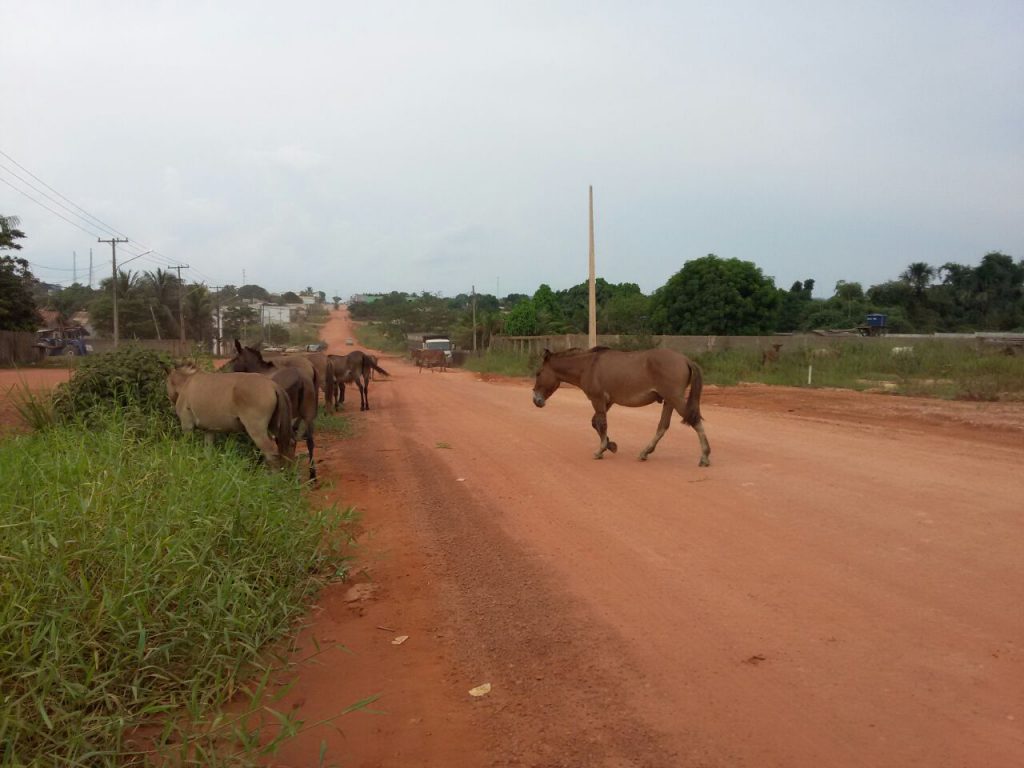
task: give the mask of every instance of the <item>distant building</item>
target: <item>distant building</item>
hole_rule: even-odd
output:
[[[300,294],[300,297],[304,305],[312,305],[317,303],[317,296],[314,294]]]

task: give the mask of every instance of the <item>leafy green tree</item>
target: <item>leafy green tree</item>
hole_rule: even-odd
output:
[[[241,286],[237,291],[237,297],[241,299],[250,300],[254,299],[263,301],[267,301],[270,297],[269,292],[265,289],[258,285],[252,284]]]
[[[88,286],[76,282],[71,285],[56,292],[49,297],[48,306],[57,311],[65,318],[69,318],[76,312],[86,309],[91,302],[95,298],[96,292]]]
[[[236,338],[247,341],[258,336],[259,326],[259,315],[253,307],[246,305],[231,306],[224,310],[222,319],[223,337],[230,345],[230,340]]]
[[[720,258],[711,253],[705,257],[688,262],[651,296],[652,327],[656,333],[691,335],[754,335],[770,331],[775,327],[780,303],[780,293],[771,278],[765,277],[759,268],[751,262]]]
[[[35,331],[39,326],[41,321],[31,289],[36,281],[30,270],[28,261],[22,258],[2,254],[0,258],[0,330],[21,331]],[[17,228],[19,221],[15,216],[0,216],[0,250],[19,250],[23,247],[17,240],[25,238],[25,233]]]
[[[505,334],[511,336],[528,336],[538,334],[538,312],[532,300],[518,302],[505,318],[504,327]]]
[[[214,338],[214,302],[207,287],[203,284],[196,284],[188,287],[184,294],[182,304],[187,338],[195,341],[208,342]]]
[[[650,311],[651,299],[638,290],[634,292],[619,292],[614,295],[599,309],[598,320],[599,329],[604,333],[617,334],[643,334],[650,333]]]

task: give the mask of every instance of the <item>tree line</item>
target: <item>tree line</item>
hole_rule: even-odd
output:
[[[814,278],[794,282],[788,289],[780,288],[753,262],[710,255],[687,262],[661,286],[648,296],[634,283],[613,283],[596,278],[597,319],[599,333],[642,335],[753,335],[826,329],[849,329],[864,325],[869,312],[887,315],[886,327],[895,332],[920,333],[1024,330],[1024,264],[1001,252],[984,254],[977,266],[948,262],[937,267],[915,261],[893,279],[865,288],[858,282],[839,281],[828,299],[813,298]],[[500,298],[487,294],[476,294],[477,344],[485,347],[492,334],[523,336],[588,332],[588,284],[583,282],[558,292],[544,283],[531,295],[513,294]],[[427,294],[393,292],[351,305],[353,318],[379,321],[397,341],[417,332],[446,331],[463,347],[472,346],[472,297],[464,293],[449,299]]]
[[[887,327],[896,332],[1024,331],[1024,261],[996,251],[984,255],[977,265],[948,262],[938,266],[915,261],[893,279],[865,288],[858,282],[839,281],[828,299],[813,298],[815,282],[811,277],[782,289],[753,262],[710,255],[688,261],[648,296],[634,283],[610,283],[602,278],[596,280],[598,331],[606,334],[739,335],[849,328],[864,324],[867,313],[887,314]],[[586,281],[557,292],[544,283],[531,295],[460,294],[450,299],[424,293],[393,292],[351,305],[353,318],[379,321],[395,341],[404,342],[409,334],[443,330],[465,349],[473,346],[473,304],[476,308],[476,343],[485,348],[493,334],[520,336],[588,332],[588,287]],[[179,338],[179,293],[186,337],[202,342],[214,338],[213,307],[223,306],[224,338],[242,337],[259,324],[258,312],[245,299],[297,304],[301,298],[293,292],[273,294],[258,285],[224,286],[215,292],[203,284],[183,285],[172,272],[159,269],[151,272],[119,272],[117,289],[121,334],[126,338]],[[23,234],[16,218],[0,216],[0,329],[32,330],[39,326],[35,305],[56,309],[66,316],[86,308],[97,331],[109,335],[112,328],[111,277],[102,281],[98,290],[77,284],[48,295],[42,295],[25,259],[2,252],[20,250]],[[264,341],[286,342],[283,329],[272,329]],[[341,297],[330,297],[336,307]]]

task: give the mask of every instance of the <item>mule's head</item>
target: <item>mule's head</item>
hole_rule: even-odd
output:
[[[236,355],[225,364],[225,369],[232,372],[250,372],[257,373],[271,366],[265,361],[260,351],[252,347],[243,346],[238,339],[234,339],[234,344],[236,351]]]
[[[546,401],[558,388],[561,382],[560,378],[550,365],[549,360],[552,353],[545,348],[541,366],[535,378],[535,385],[533,389],[533,402],[538,407],[544,407]]]
[[[181,391],[198,369],[194,365],[189,364],[172,368],[169,372],[166,381],[166,389],[168,397],[172,403],[176,403]]]

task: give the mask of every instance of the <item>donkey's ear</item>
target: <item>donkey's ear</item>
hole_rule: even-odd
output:
[[[542,359],[546,362],[552,354],[550,350],[546,348],[544,349],[543,350],[543,355]]]
[[[236,350],[240,355],[242,352],[242,346],[239,341],[236,337],[236,339],[234,339],[234,345]]]

